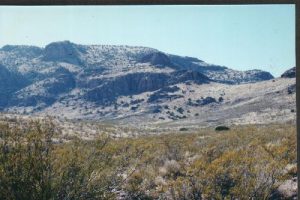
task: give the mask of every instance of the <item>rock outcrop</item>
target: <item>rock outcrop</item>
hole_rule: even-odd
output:
[[[161,52],[155,52],[144,56],[140,61],[142,63],[150,63],[152,65],[159,67],[172,66],[174,65],[171,61],[169,57],[165,54]]]
[[[78,46],[68,41],[63,41],[65,42],[57,42],[51,43],[46,46],[44,50],[43,56],[43,60],[46,61],[66,62],[71,64],[82,65],[83,63],[81,62],[80,55],[81,51],[83,51],[83,48],[80,52],[80,48],[76,47]]]

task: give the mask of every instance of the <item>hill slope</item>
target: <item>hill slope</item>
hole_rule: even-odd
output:
[[[232,107],[239,103],[242,111],[230,111],[230,118],[238,117],[237,112],[241,115],[262,110],[254,106],[252,110],[244,107],[249,106],[254,99],[260,99],[285,93],[288,87],[293,87],[294,79],[280,78],[274,82],[269,80],[274,78],[270,73],[258,70],[238,71],[222,66],[209,64],[196,58],[178,56],[165,53],[152,48],[142,47],[103,45],[81,45],[72,43],[68,41],[50,43],[44,48],[29,46],[17,46],[7,45],[0,49],[0,63],[5,73],[17,74],[18,78],[21,82],[15,80],[14,76],[5,76],[9,85],[13,88],[5,98],[6,104],[2,103],[2,110],[11,112],[35,114],[47,114],[71,118],[82,119],[113,120],[120,119],[126,121],[137,117],[149,121],[161,121],[165,122],[188,119],[202,119],[217,118],[213,111],[217,109],[225,111],[228,107]],[[294,96],[282,103],[287,109],[291,109]],[[268,108],[278,110],[281,105],[280,103],[272,108],[266,104],[264,110]],[[212,113],[211,117],[202,117],[207,112]],[[220,114],[222,118],[228,116]]]

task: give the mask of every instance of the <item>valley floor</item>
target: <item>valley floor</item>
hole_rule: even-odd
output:
[[[1,123],[0,132],[1,139],[0,164],[0,195],[6,199],[38,199],[43,196],[47,199],[176,199],[285,199],[296,198],[297,185],[296,180],[296,124],[243,125],[233,126],[229,130],[217,132],[211,128],[207,128],[186,132],[172,132],[156,135],[140,135],[136,137],[111,137],[109,126],[102,127],[94,140],[86,140],[78,137],[68,138],[67,142],[60,142],[58,129],[54,128],[52,121],[45,121],[41,123],[30,122],[24,123],[20,126],[14,126]],[[19,120],[10,123],[18,124]]]

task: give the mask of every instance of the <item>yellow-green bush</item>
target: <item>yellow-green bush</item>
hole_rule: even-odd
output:
[[[65,143],[56,143],[53,137],[59,136],[51,122],[44,123],[32,122],[21,126],[4,124],[0,128],[0,199],[20,199],[24,200],[47,199],[116,199],[120,195],[124,199],[234,199],[270,199],[280,182],[295,176],[296,168],[291,168],[287,173],[286,168],[287,164],[296,164],[296,135],[295,126],[291,125],[242,126],[238,127],[231,127],[230,131],[217,133],[212,129],[203,129],[193,133],[174,133],[151,136],[142,136],[134,138],[111,138],[107,132],[97,139],[92,141],[87,141],[77,138]]]

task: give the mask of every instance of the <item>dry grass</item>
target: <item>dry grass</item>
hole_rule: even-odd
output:
[[[1,125],[0,130],[1,143],[0,162],[0,194],[3,199],[112,199],[120,198],[127,199],[252,199],[274,199],[274,193],[281,182],[296,175],[296,167],[287,167],[296,164],[296,129],[294,125],[287,125],[279,124],[255,126],[255,125],[231,127],[230,131],[216,132],[212,129],[202,129],[193,133],[173,133],[158,135],[141,136],[133,138],[113,138],[109,136],[109,128],[105,127],[104,132],[107,134],[98,134],[100,138],[93,140],[83,140],[75,137],[70,139],[68,143],[49,143],[49,138],[55,136],[57,130],[48,124],[41,124],[32,122],[22,128]]]

